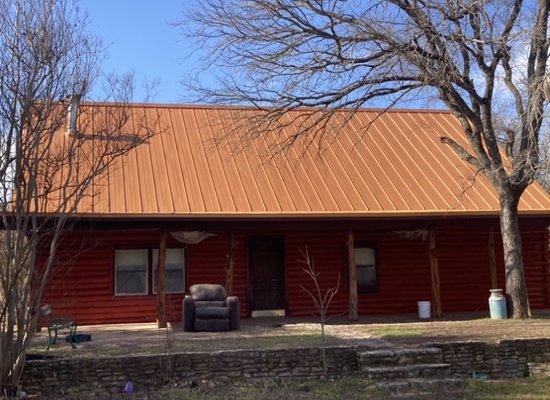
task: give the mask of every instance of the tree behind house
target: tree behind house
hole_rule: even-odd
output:
[[[298,128],[291,136],[280,135],[276,148],[285,149],[299,142],[320,144],[327,134],[335,134],[349,119],[338,121],[337,111],[344,109],[350,117],[361,106],[381,103],[390,107],[402,101],[432,96],[448,107],[460,122],[468,146],[460,144],[441,132],[441,141],[491,182],[499,199],[507,294],[510,299],[511,313],[516,318],[527,318],[530,313],[524,273],[523,252],[518,222],[518,204],[523,192],[534,180],[540,167],[539,139],[550,97],[548,58],[550,39],[548,32],[550,0],[492,0],[476,1],[418,0],[351,1],[337,0],[248,0],[206,0],[190,10],[182,25],[188,33],[210,46],[206,52],[211,71],[218,79],[216,85],[201,85],[200,80],[190,80],[190,86],[202,101],[252,104],[264,110],[239,127],[238,137],[258,137],[294,123]],[[287,111],[308,106],[295,121],[288,121]],[[505,147],[508,154],[507,160],[502,154]]]
[[[100,189],[97,185],[92,188],[92,181],[107,171],[116,159],[142,142],[151,134],[140,125],[139,118],[132,116],[127,105],[132,85],[131,75],[121,78],[111,77],[106,80],[107,98],[116,102],[112,107],[81,104],[76,130],[67,133],[67,113],[72,101],[84,98],[99,75],[99,61],[102,55],[101,42],[86,32],[86,18],[70,0],[5,0],[0,3],[0,122],[0,216],[2,220],[0,243],[0,397],[14,394],[18,387],[27,349],[37,328],[45,285],[56,267],[56,249],[65,232],[69,229],[75,212],[84,199],[90,202]],[[131,131],[125,130],[131,117],[135,126]]]

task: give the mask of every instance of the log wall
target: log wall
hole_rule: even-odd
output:
[[[156,315],[156,295],[132,296],[114,296],[114,248],[158,248],[159,229],[139,230],[73,232],[62,240],[58,253],[56,266],[47,287],[43,302],[52,304],[55,313],[72,315],[79,324],[91,324],[123,322],[154,322]],[[235,234],[233,292],[241,301],[241,314],[248,317],[248,286],[247,239],[254,236],[274,235],[283,237],[285,242],[285,267],[287,316],[306,316],[312,314],[312,305],[302,286],[311,287],[303,271],[302,252],[306,247],[315,264],[323,288],[334,286],[340,276],[340,289],[332,304],[330,313],[347,314],[349,286],[346,233],[350,226],[340,223],[320,228],[303,222],[299,224],[285,224],[276,228],[268,225],[233,227]],[[416,312],[416,301],[431,300],[430,271],[427,243],[420,238],[408,240],[393,231],[399,229],[399,224],[377,225],[376,229],[366,222],[352,225],[356,246],[375,246],[380,290],[375,293],[358,293],[359,315],[400,313]],[[485,223],[462,221],[440,222],[435,226],[443,312],[488,310],[487,300],[491,284],[487,240],[489,225]],[[522,223],[527,284],[532,308],[550,308],[550,275],[547,221]],[[208,230],[217,234],[200,243],[186,247],[186,288],[195,283],[225,283],[229,246],[228,229]],[[182,294],[168,294],[166,300],[168,320],[181,320]],[[502,245],[497,228],[495,232],[495,245],[499,288],[504,286]],[[169,235],[167,247],[182,246]]]

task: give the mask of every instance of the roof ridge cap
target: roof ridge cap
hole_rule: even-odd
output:
[[[134,102],[125,103],[121,102],[95,101],[83,101],[79,104],[86,106],[125,106],[151,108],[164,108],[187,109],[210,109],[245,110],[260,110],[259,108],[249,105],[239,105],[196,103],[156,103]],[[366,107],[355,110],[358,112],[370,112],[393,113],[443,113],[448,114],[452,113],[450,110],[441,108],[394,108]],[[314,110],[314,107],[300,107],[291,111],[310,110]],[[336,111],[343,111],[350,110],[352,109],[340,109]]]

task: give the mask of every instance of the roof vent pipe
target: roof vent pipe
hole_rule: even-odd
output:
[[[78,106],[79,108],[79,96],[74,95],[69,98],[70,103],[68,108],[67,119],[67,133],[72,136],[76,136],[77,134]]]

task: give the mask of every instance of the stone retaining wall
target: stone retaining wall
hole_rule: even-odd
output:
[[[529,376],[538,377],[542,377],[549,378],[550,376],[550,362],[545,362],[547,363],[529,363],[528,366],[528,372]]]
[[[539,339],[525,339],[503,340],[497,343],[490,343],[470,341],[464,342],[426,343],[426,345],[440,348],[443,352],[443,362],[451,364],[451,373],[464,376],[471,376],[473,372],[480,372],[488,375],[492,378],[512,378],[529,376],[529,364],[538,365],[550,362],[550,338],[543,338]]]
[[[191,352],[168,355],[151,355],[88,359],[57,359],[29,361],[25,368],[22,381],[22,388],[30,394],[40,394],[48,396],[84,393],[91,394],[113,393],[120,392],[127,381],[131,380],[139,390],[157,387],[174,380],[181,381],[199,381],[204,379],[229,380],[238,378],[297,377],[320,378],[323,373],[320,348],[299,348],[297,349],[243,350],[218,351],[210,353]],[[328,347],[326,351],[329,376],[339,376],[348,375],[357,369],[356,347]]]
[[[22,388],[30,394],[40,394],[46,396],[56,396],[82,393],[99,395],[120,392],[125,383],[130,379],[139,390],[161,386],[170,381],[229,380],[243,378],[264,378],[277,377],[294,378],[305,377],[315,379],[323,374],[320,349],[312,348],[292,349],[240,350],[217,351],[210,353],[191,352],[168,355],[149,355],[88,359],[57,359],[29,361],[23,371]],[[544,373],[550,360],[550,338],[505,340],[495,344],[480,342],[425,343],[425,346],[439,347],[442,351],[443,362],[450,364],[451,372],[456,375],[471,376],[473,371],[487,374],[492,378],[505,378],[526,376],[530,373]],[[357,353],[368,348],[336,347],[327,348],[328,375],[336,377],[353,374],[358,371]]]

